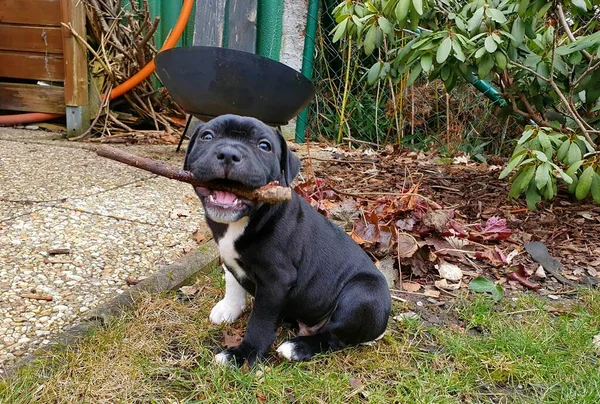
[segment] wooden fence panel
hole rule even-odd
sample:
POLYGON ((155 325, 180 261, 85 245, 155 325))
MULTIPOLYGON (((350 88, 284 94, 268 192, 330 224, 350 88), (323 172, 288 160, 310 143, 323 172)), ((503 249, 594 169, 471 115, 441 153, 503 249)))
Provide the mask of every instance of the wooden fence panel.
POLYGON ((19 25, 13 25, 0 23, 0 50, 22 51, 46 53, 58 54, 62 54, 63 48, 62 30, 58 27, 19 25))
POLYGON ((60 4, 60 0, 0 0, 0 21, 4 23, 59 26, 61 21, 60 4))
POLYGON ((31 111, 47 113, 65 113, 64 96, 64 88, 56 86, 44 86, 29 84, 7 83, 0 83, 0 109, 4 109, 14 111, 31 111))
POLYGON ((40 80, 63 81, 65 77, 64 72, 63 60, 62 56, 50 54, 48 55, 16 52, 10 51, 0 51, 0 77, 40 80))

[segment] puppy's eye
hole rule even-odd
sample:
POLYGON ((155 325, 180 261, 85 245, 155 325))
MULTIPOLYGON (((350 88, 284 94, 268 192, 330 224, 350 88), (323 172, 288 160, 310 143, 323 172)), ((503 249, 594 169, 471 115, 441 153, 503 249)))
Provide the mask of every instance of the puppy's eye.
POLYGON ((258 148, 259 148, 264 151, 270 152, 272 150, 272 146, 271 145, 268 141, 263 140, 258 143, 258 148))
POLYGON ((212 140, 214 136, 213 135, 211 132, 205 132, 201 135, 201 139, 207 141, 208 141, 212 140))

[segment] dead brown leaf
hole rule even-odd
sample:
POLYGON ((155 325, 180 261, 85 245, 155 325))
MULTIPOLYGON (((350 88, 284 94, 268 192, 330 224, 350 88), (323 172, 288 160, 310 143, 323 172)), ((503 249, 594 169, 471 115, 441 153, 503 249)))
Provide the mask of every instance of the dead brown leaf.
POLYGON ((398 253, 398 257, 403 258, 409 258, 413 256, 419 247, 417 242, 415 238, 411 235, 407 233, 400 233, 397 237, 397 241, 398 245, 397 249, 398 253))
POLYGON ((210 236, 210 231, 204 227, 199 227, 199 228, 195 230, 192 234, 192 238, 197 242, 195 243, 201 244, 210 239, 211 235, 210 236))
POLYGON ((233 334, 229 334, 229 332, 227 331, 223 331, 223 346, 229 349, 237 347, 241 342, 243 338, 241 330, 234 329, 233 334))
POLYGON ((403 282, 402 287, 405 291, 414 292, 416 292, 420 290, 421 289, 421 285, 417 283, 407 282, 403 282))

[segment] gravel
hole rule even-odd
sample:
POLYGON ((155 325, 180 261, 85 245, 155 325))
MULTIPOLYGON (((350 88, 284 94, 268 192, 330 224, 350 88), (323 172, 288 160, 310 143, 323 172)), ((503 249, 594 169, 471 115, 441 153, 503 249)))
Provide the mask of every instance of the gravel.
MULTIPOLYGON (((43 345, 48 344, 56 334, 79 319, 86 312, 128 288, 128 284, 151 275, 159 265, 170 263, 197 246, 191 233, 203 226, 201 206, 189 185, 166 179, 99 157, 84 148, 90 145, 53 139, 55 135, 43 132, 0 128, 0 374, 20 357, 43 345), (50 255, 52 249, 67 249, 70 254, 50 255)), ((132 152, 168 161, 175 166, 181 166, 184 154, 174 152, 175 146, 128 146, 132 152)))

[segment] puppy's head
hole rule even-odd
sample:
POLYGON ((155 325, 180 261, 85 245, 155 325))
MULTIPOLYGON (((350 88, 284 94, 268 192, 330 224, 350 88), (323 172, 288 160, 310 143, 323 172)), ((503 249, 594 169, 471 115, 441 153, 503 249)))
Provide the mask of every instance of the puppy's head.
POLYGON ((285 140, 279 131, 254 118, 231 115, 223 115, 197 127, 189 142, 184 163, 184 169, 192 172, 200 182, 207 183, 208 187, 196 187, 195 190, 204 205, 206 215, 214 221, 222 223, 234 222, 245 216, 249 216, 257 206, 256 202, 243 199, 231 193, 212 190, 210 184, 219 184, 255 189, 277 180, 283 186, 290 186, 300 169, 300 160, 288 150, 285 140))

